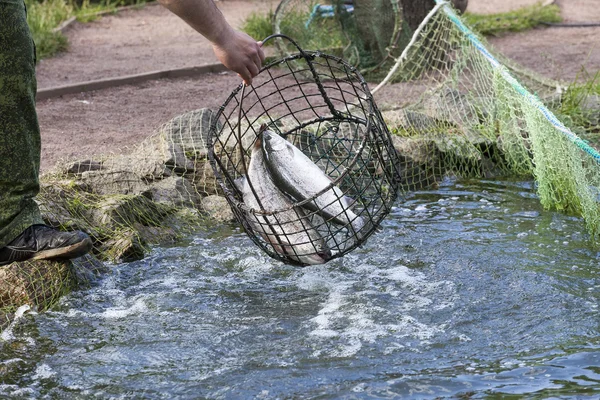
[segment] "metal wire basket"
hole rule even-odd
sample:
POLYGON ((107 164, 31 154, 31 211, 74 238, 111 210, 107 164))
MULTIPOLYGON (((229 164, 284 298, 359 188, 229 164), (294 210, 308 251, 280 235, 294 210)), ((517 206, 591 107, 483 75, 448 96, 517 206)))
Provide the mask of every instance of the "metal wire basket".
POLYGON ((265 65, 251 86, 239 85, 220 108, 208 138, 209 158, 217 180, 235 215, 251 239, 269 255, 284 262, 299 265, 318 264, 344 255, 363 243, 377 228, 389 211, 398 194, 397 167, 399 162, 386 126, 364 79, 357 70, 342 59, 315 51, 304 51, 285 35, 274 35, 266 39, 288 40, 298 48, 298 53, 265 65))

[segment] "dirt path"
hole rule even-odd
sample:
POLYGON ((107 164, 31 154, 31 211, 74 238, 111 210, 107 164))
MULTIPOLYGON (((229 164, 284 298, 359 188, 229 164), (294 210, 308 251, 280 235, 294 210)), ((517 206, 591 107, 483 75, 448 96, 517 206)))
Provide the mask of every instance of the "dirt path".
MULTIPOLYGON (((232 73, 206 75, 193 79, 163 80, 46 100, 39 102, 38 109, 42 134, 42 168, 45 172, 59 160, 66 157, 84 157, 94 154, 124 151, 125 147, 137 144, 169 119, 187 111, 203 107, 219 107, 240 80, 232 73)), ((41 63, 38 72, 40 88, 109 77, 216 62, 209 43, 199 35, 159 6, 152 6, 104 18, 89 25, 77 26, 68 32, 71 48, 69 52, 41 63)), ((583 64, 590 75, 600 70, 599 28, 541 28, 522 33, 489 39, 494 47, 517 62, 549 77, 573 80, 583 64)), ((218 3, 227 19, 236 26, 252 11, 266 11, 277 3, 267 0, 226 0, 218 3)), ((560 0, 561 11, 567 21, 600 21, 600 8, 595 5, 598 0, 560 0)), ((474 12, 498 12, 536 3, 532 0, 470 0, 469 9, 474 12)))
MULTIPOLYGON (((211 43, 173 14, 158 4, 152 4, 138 10, 129 10, 110 16, 106 16, 87 24, 76 23, 69 27, 65 33, 69 40, 69 50, 50 59, 42 60, 37 68, 38 84, 39 89, 105 78, 122 76, 167 69, 203 65, 219 62, 213 54, 211 43)), ((217 3, 221 11, 232 26, 239 28, 246 17, 252 12, 266 13, 278 4, 273 0, 225 0, 217 3)))
MULTIPOLYGON (((548 77, 569 82, 575 80, 579 75, 584 79, 600 71, 600 27, 574 28, 550 27, 552 28, 540 28, 518 34, 512 34, 490 39, 490 43, 500 52, 510 58, 514 59, 522 65, 548 77)), ((597 0, 559 0, 555 2, 561 9, 561 13, 565 23, 589 22, 596 22, 600 24, 600 8, 597 0)))

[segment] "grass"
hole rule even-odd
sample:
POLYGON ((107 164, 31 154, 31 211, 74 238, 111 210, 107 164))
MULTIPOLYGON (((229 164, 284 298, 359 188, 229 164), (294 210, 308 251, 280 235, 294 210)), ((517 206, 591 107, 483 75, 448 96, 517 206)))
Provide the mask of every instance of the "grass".
MULTIPOLYGON (((311 3, 306 3, 306 10, 301 11, 297 9, 291 10, 287 13, 281 21, 281 32, 293 38, 303 49, 310 50, 318 49, 323 50, 338 49, 342 47, 345 39, 339 26, 339 22, 333 18, 314 18, 307 28, 306 23, 310 17, 312 8, 311 3)), ((273 33, 273 20, 274 12, 270 11, 266 14, 252 13, 242 24, 241 30, 257 40, 262 40, 273 33)), ((268 42, 267 45, 271 45, 275 42, 268 42)), ((295 47, 291 52, 296 53, 295 47)))
POLYGON ((73 7, 69 5, 63 0, 46 0, 43 4, 33 0, 26 0, 28 13, 27 20, 37 48, 38 60, 49 56, 66 49, 67 45, 67 39, 62 33, 52 31, 61 23, 73 15, 73 7))
POLYGON ((37 48, 37 56, 38 60, 49 57, 61 51, 66 50, 68 43, 67 39, 62 33, 55 30, 60 24, 72 17, 76 17, 80 22, 88 22, 97 18, 96 13, 102 11, 113 11, 122 6, 132 4, 142 4, 146 2, 145 0, 106 0, 96 3, 92 3, 88 0, 81 2, 74 0, 45 0, 41 1, 33 0, 25 0, 28 12, 27 21, 37 48))
POLYGON ((558 118, 562 121, 577 134, 598 150, 600 150, 600 110, 595 109, 600 101, 600 70, 595 75, 590 77, 582 73, 570 84, 562 95, 559 104, 552 107, 552 111, 556 114, 558 118), (592 104, 596 98, 596 104, 592 104))
MULTIPOLYGON (((273 21, 274 12, 271 10, 265 15, 255 12, 253 12, 246 18, 240 29, 249 35, 256 40, 259 41, 274 33, 273 28, 272 19, 273 21)), ((267 45, 273 44, 272 42, 268 42, 267 45)))
POLYGON ((466 23, 476 31, 483 35, 498 35, 507 32, 518 32, 530 29, 543 24, 552 23, 557 23, 561 21, 560 10, 557 5, 553 5, 543 6, 541 2, 533 5, 524 7, 511 12, 482 15, 466 12, 463 17, 466 23))

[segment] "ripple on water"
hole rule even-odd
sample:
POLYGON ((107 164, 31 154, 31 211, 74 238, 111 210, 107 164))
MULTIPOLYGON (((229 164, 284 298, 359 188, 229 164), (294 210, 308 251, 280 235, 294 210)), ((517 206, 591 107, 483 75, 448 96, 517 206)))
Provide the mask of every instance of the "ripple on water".
POLYGON ((490 181, 470 182, 446 181, 435 191, 417 192, 393 209, 382 230, 355 252, 324 265, 301 268, 287 266, 265 256, 240 231, 223 233, 217 229, 200 232, 183 245, 156 249, 143 261, 119 265, 97 287, 71 294, 49 313, 23 316, 29 324, 13 326, 1 349, 0 370, 12 371, 0 386, 0 396, 66 398, 70 397, 125 398, 133 394, 143 398, 312 398, 385 397, 436 398, 468 393, 473 399, 498 394, 557 396, 600 395, 600 347, 598 253, 588 242, 579 219, 541 210, 530 183, 490 181))

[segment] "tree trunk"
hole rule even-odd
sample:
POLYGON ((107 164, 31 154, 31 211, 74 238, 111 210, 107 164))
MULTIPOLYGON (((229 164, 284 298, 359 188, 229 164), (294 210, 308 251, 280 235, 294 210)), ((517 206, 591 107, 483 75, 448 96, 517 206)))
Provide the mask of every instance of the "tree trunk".
POLYGON ((356 27, 362 43, 362 52, 370 56, 371 62, 376 63, 386 56, 394 30, 396 17, 390 0, 354 0, 354 13, 356 22, 356 27))
MULTIPOLYGON (((356 23, 356 30, 360 38, 354 40, 360 42, 355 44, 363 54, 368 54, 371 59, 371 63, 376 63, 387 56, 398 18, 402 19, 402 29, 408 30, 407 34, 411 34, 435 5, 435 0, 400 0, 400 10, 395 11, 390 0, 354 0, 354 15, 356 23)), ((453 4, 461 14, 467 7, 468 0, 452 0, 453 4)), ((396 47, 394 53, 400 52, 406 43, 395 43, 396 47)))
MULTIPOLYGON (((436 4, 435 0, 401 0, 402 10, 403 8, 404 19, 412 30, 414 30, 418 27, 420 23, 434 6, 436 4)), ((452 0, 453 6, 462 14, 466 9, 468 4, 468 0, 452 0)))
POLYGON ((435 0, 401 0, 402 7, 404 20, 412 31, 416 29, 427 14, 435 5, 435 0))

